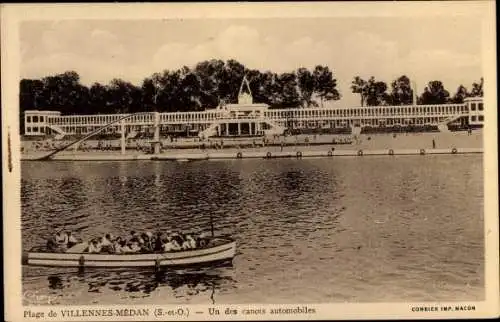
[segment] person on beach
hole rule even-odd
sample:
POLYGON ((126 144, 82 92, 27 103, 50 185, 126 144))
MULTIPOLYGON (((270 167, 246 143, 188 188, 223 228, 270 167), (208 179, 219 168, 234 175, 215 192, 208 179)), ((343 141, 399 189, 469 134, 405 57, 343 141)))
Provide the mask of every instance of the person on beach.
POLYGON ((432 146, 434 150, 436 147, 435 139, 433 137, 432 142, 432 146))

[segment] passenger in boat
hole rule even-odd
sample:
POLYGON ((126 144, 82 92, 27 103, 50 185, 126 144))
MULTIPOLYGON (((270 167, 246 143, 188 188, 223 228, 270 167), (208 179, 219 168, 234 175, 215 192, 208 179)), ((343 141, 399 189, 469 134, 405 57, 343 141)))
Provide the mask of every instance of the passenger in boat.
POLYGON ((113 247, 114 253, 116 253, 118 254, 122 252, 122 241, 121 237, 117 237, 113 242, 113 247))
POLYGON ((172 243, 171 242, 171 238, 169 237, 168 236, 166 240, 163 244, 163 251, 166 252, 170 252, 174 250, 174 247, 172 243))
POLYGON ((162 238, 162 234, 161 232, 157 232, 155 239, 154 237, 153 246, 154 246, 153 250, 156 252, 160 252, 163 250, 163 246, 164 242, 162 238))
POLYGON ((139 233, 135 232, 136 231, 132 231, 130 232, 131 238, 130 236, 129 242, 137 242, 138 244, 141 243, 141 244, 144 243, 144 242, 140 236, 139 233))
POLYGON ((186 237, 186 242, 190 245, 188 246, 192 249, 196 248, 196 242, 194 238, 189 234, 186 237))
POLYGON ((101 247, 98 241, 99 240, 93 239, 89 242, 88 251, 90 253, 100 253, 101 251, 101 247))
POLYGON ((171 236, 172 240, 174 240, 179 246, 183 244, 184 242, 184 241, 182 237, 178 232, 174 232, 171 236))
POLYGON ((48 251, 56 251, 58 247, 56 240, 55 242, 55 237, 54 237, 47 239, 47 244, 46 246, 48 251))
POLYGON ((66 233, 65 233, 61 230, 60 230, 56 233, 55 238, 55 240, 58 246, 60 246, 67 245, 68 241, 68 237, 66 233))
POLYGON ((135 241, 128 244, 128 245, 130 249, 131 252, 136 253, 141 251, 141 247, 137 241, 135 241))
POLYGON ((116 240, 117 239, 113 234, 109 233, 104 236, 112 243, 110 244, 114 244, 114 243, 116 240))
POLYGON ((208 243, 209 240, 208 235, 206 232, 201 232, 197 239, 197 243, 198 247, 205 247, 208 243))
POLYGON ((170 241, 170 242, 172 245, 174 251, 178 251, 181 250, 181 244, 176 240, 178 239, 172 238, 170 241))
POLYGON ((185 239, 181 246, 182 251, 183 250, 187 250, 191 249, 191 247, 188 241, 186 240, 185 239))
POLYGON ((121 241, 120 242, 120 249, 119 247, 120 253, 130 253, 134 252, 132 250, 127 244, 125 240, 121 241))
POLYGON ((168 236, 167 239, 168 240, 163 246, 163 250, 166 252, 176 251, 181 250, 181 248, 177 241, 172 238, 173 237, 168 236))
POLYGON ((101 251, 103 252, 114 253, 113 244, 111 241, 111 237, 109 233, 102 237, 101 236, 100 243, 101 251))
POLYGON ((183 250, 187 250, 191 249, 196 248, 196 243, 192 236, 188 234, 187 235, 183 235, 183 239, 182 248, 183 250))
POLYGON ((67 248, 70 248, 77 244, 78 242, 74 236, 71 231, 68 231, 67 234, 67 248))
POLYGON ((151 232, 147 232, 143 234, 142 239, 144 240, 144 244, 142 246, 142 251, 145 252, 152 252, 154 248, 153 241, 153 236, 151 232))

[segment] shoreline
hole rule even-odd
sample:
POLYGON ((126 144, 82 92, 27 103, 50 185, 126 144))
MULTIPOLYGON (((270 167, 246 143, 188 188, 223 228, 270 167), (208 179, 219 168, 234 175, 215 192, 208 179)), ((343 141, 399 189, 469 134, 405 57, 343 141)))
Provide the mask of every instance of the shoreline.
MULTIPOLYGON (((186 161, 209 160, 230 160, 253 159, 264 159, 297 158, 295 159, 310 158, 353 157, 376 156, 386 156, 390 157, 397 156, 422 155, 446 155, 483 154, 483 148, 456 148, 426 149, 421 149, 380 149, 374 150, 352 149, 334 149, 310 150, 298 149, 295 151, 273 151, 269 150, 259 151, 250 151, 243 149, 234 151, 195 153, 197 152, 183 153, 171 153, 149 154, 140 153, 130 154, 124 154, 108 152, 93 153, 89 152, 63 153, 55 156, 47 161, 130 161, 139 160, 162 161, 186 161)), ((25 156, 21 156, 21 161, 43 161, 38 159, 40 156, 25 156)))
MULTIPOLYGON (((258 158, 285 158, 302 157, 324 157, 335 156, 382 155, 459 154, 483 153, 483 136, 481 132, 476 132, 471 135, 464 133, 428 133, 393 135, 360 135, 353 139, 351 143, 337 144, 331 142, 333 138, 339 139, 339 136, 322 135, 315 137, 292 137, 270 138, 266 144, 249 144, 246 139, 226 140, 222 145, 214 146, 206 145, 203 149, 203 142, 187 141, 186 140, 175 142, 175 146, 168 144, 164 145, 161 153, 156 154, 128 145, 125 154, 121 154, 119 141, 106 141, 107 149, 96 149, 97 141, 86 142, 78 151, 70 148, 53 156, 52 160, 69 160, 73 161, 84 160, 177 160, 185 159, 192 160, 221 159, 258 158)), ((24 141, 21 156, 21 161, 33 161, 48 154, 51 149, 30 149, 30 142, 24 141)))

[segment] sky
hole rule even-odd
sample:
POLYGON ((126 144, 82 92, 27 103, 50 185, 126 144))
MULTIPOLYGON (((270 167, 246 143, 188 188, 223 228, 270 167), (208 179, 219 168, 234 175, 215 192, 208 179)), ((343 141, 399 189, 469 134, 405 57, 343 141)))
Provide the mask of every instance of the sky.
POLYGON ((402 75, 406 75, 417 84, 417 93, 422 93, 426 84, 432 80, 441 80, 452 95, 461 83, 469 88, 482 77, 481 50, 481 21, 475 16, 437 16, 421 17, 363 17, 232 19, 87 20, 33 21, 22 22, 20 29, 21 78, 39 78, 73 69, 80 74, 82 83, 89 85, 95 82, 107 83, 114 78, 121 78, 137 85, 146 77, 166 69, 177 69, 184 65, 192 66, 200 61, 212 59, 236 59, 247 67, 263 71, 288 72, 304 67, 312 69, 316 64, 327 65, 334 73, 342 99, 334 104, 349 105, 359 105, 359 95, 351 93, 350 84, 355 75, 366 79, 371 76, 388 83, 402 75))

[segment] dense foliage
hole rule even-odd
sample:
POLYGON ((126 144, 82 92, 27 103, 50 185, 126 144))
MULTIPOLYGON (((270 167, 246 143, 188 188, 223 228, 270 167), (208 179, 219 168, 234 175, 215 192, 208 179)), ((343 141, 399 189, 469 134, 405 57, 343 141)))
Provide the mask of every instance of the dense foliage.
POLYGON ((129 113, 143 111, 173 112, 178 111, 194 111, 217 107, 220 103, 236 103, 241 82, 246 74, 255 103, 267 103, 273 108, 280 108, 317 106, 326 100, 338 100, 340 96, 333 73, 327 66, 317 66, 311 71, 305 68, 280 74, 269 71, 265 72, 249 69, 235 60, 211 60, 198 63, 193 69, 186 67, 176 70, 166 70, 160 73, 156 73, 145 79, 139 87, 120 79, 114 79, 108 84, 95 83, 88 87, 81 84, 79 75, 72 70, 64 73, 39 79, 22 79, 20 85, 20 104, 21 112, 31 109, 60 111, 64 114, 90 114, 129 113))
MULTIPOLYGON (((413 98, 413 91, 410 80, 407 76, 403 75, 391 83, 391 89, 389 93, 386 83, 377 80, 372 76, 367 81, 358 76, 354 77, 351 86, 352 92, 360 95, 360 102, 361 106, 398 105, 405 105, 412 104, 413 98)), ((483 96, 483 77, 480 82, 472 84, 472 88, 470 92, 462 85, 459 86, 455 94, 451 97, 449 92, 445 89, 443 83, 437 80, 430 81, 421 95, 417 97, 417 104, 435 104, 458 103, 462 103, 465 97, 483 96)))
MULTIPOLYGON (((93 83, 89 88, 81 83, 78 73, 71 71, 38 79, 22 79, 20 83, 20 124, 22 129, 24 121, 24 110, 48 110, 59 111, 63 114, 102 114, 129 113, 151 111, 165 112, 188 111, 198 111, 228 103, 235 103, 243 78, 247 78, 255 103, 266 103, 272 108, 314 107, 323 106, 324 101, 339 100, 341 96, 337 88, 337 81, 328 66, 317 65, 312 71, 302 67, 292 72, 279 73, 249 69, 235 60, 222 61, 213 59, 201 62, 191 69, 185 66, 177 70, 168 70, 148 76, 139 87, 122 79, 114 79, 108 84, 93 83)), ((409 77, 403 75, 392 82, 389 88, 385 82, 376 80, 372 75, 367 81, 358 76, 354 77, 351 88, 352 92, 360 95, 361 106, 398 105, 413 104, 413 91, 409 77)), ((473 83, 470 92, 461 84, 453 96, 447 91, 441 81, 430 81, 421 95, 416 98, 420 104, 462 103, 464 98, 471 96, 483 96, 483 79, 478 83, 473 83)))

